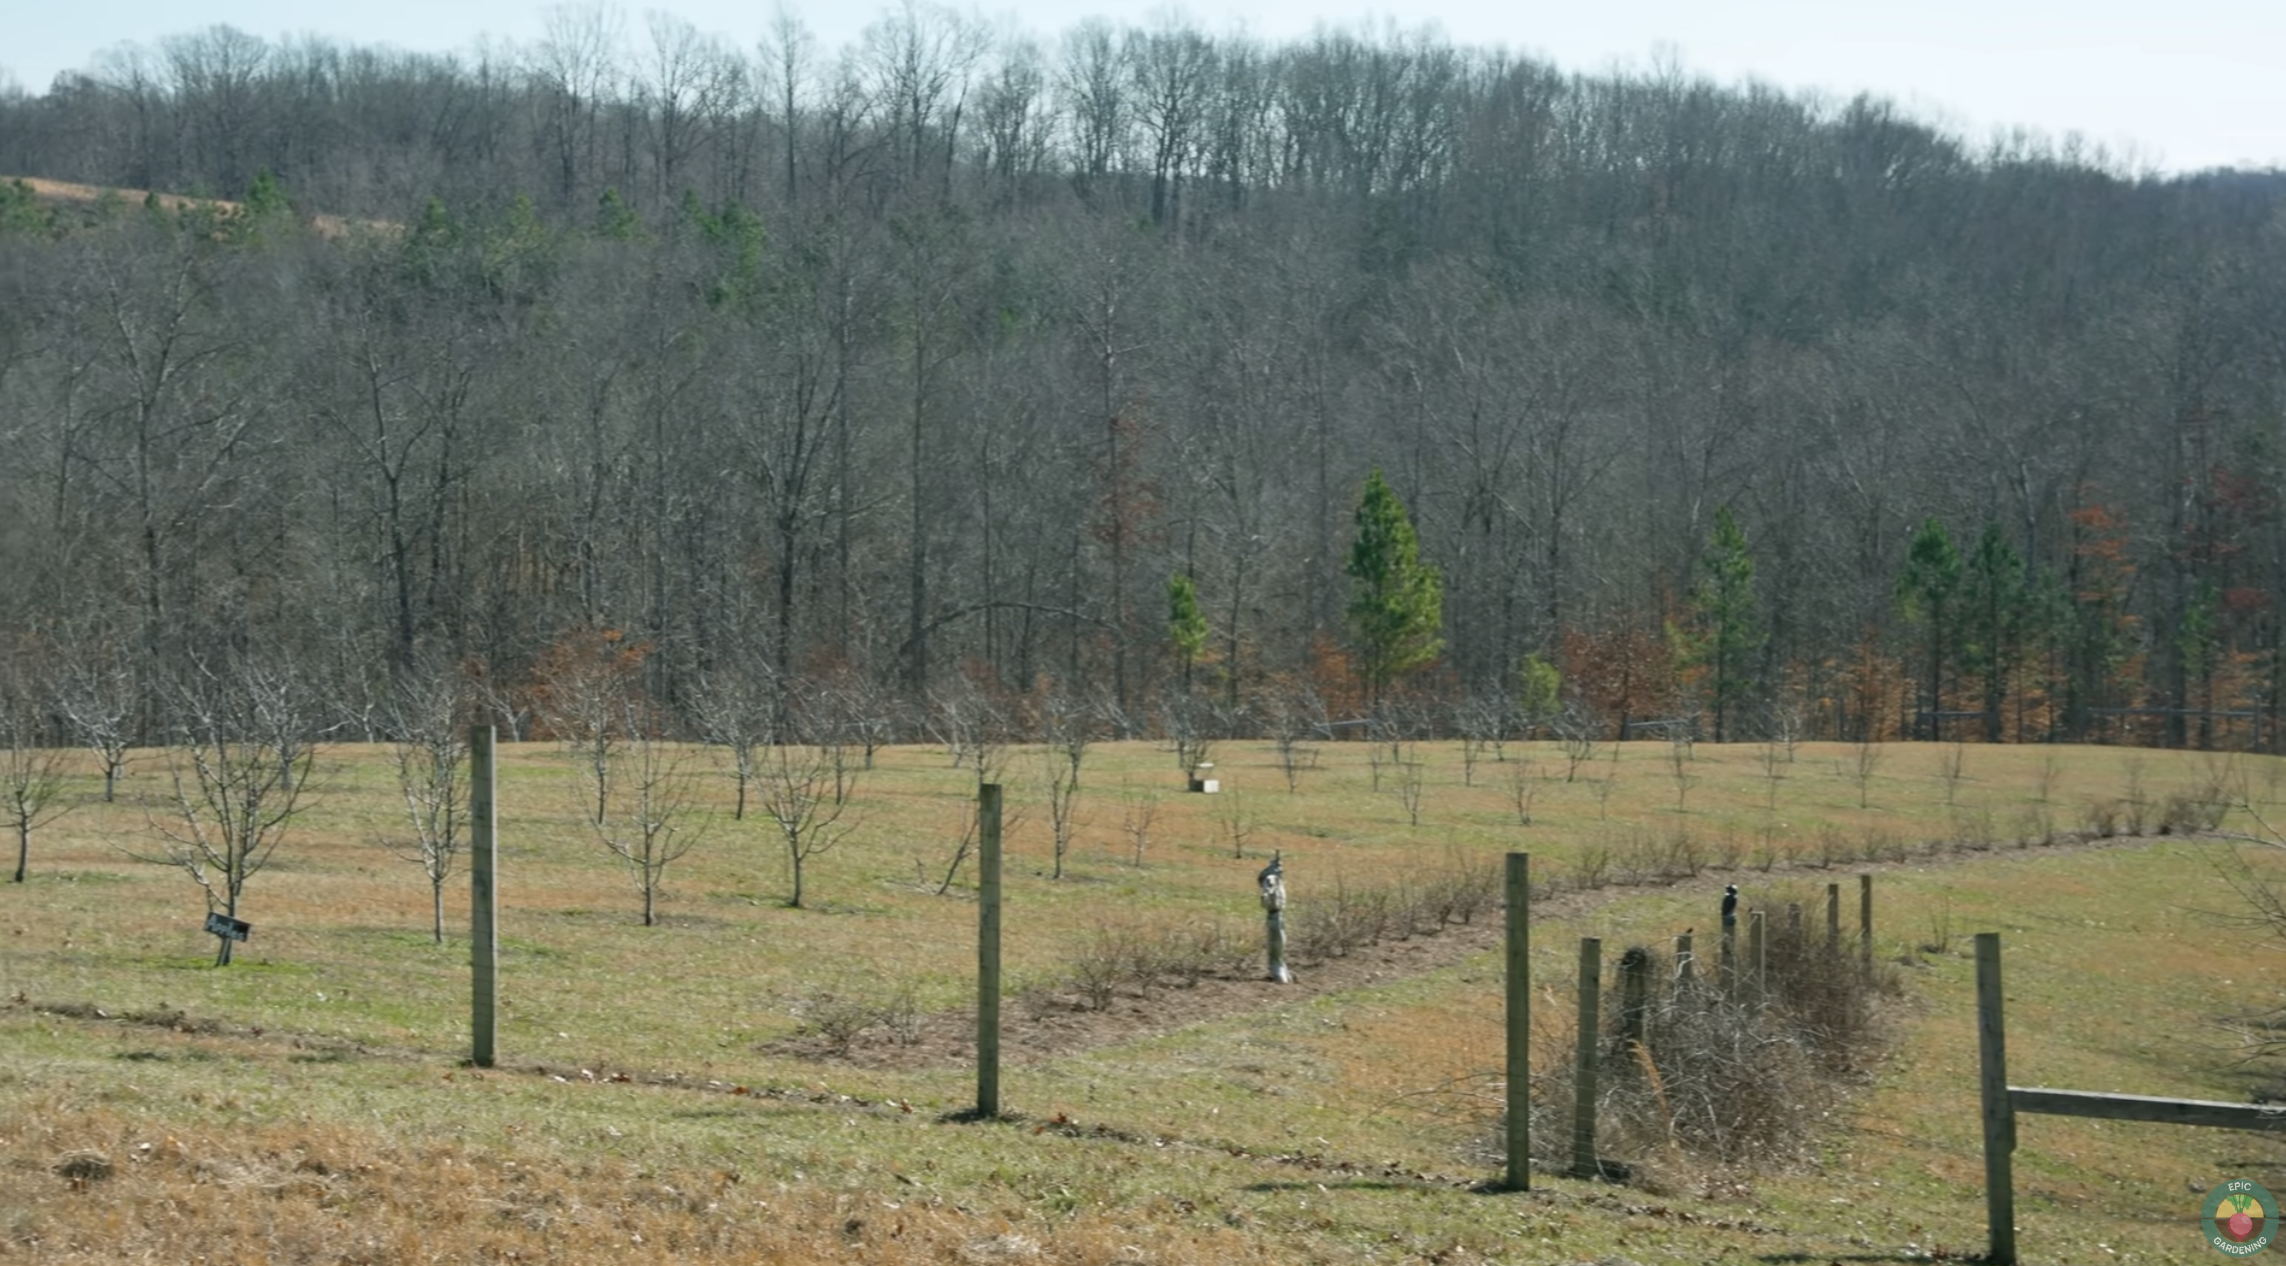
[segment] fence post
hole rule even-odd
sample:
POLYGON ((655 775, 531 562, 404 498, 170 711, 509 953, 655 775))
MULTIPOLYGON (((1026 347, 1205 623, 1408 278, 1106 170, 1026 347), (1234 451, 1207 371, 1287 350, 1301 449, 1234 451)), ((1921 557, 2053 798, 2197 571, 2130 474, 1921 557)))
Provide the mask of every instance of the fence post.
POLYGON ((1828 883, 1827 888, 1827 952, 1829 957, 1838 956, 1840 919, 1839 912, 1839 883, 1828 883))
POLYGON ((1694 982, 1695 969, 1694 934, 1687 931, 1675 937, 1676 966, 1675 970, 1674 993, 1678 999, 1690 991, 1694 982))
POLYGON ((1767 996, 1765 912, 1758 908, 1749 912, 1747 969, 1751 1002, 1759 1007, 1767 996))
POLYGON ((1989 1247, 1986 1260, 2001 1266, 2012 1266, 2016 1259, 2011 1154, 2015 1146, 2014 1112, 2009 1095, 2005 1063, 2004 1011, 1999 934, 1990 932, 1975 934, 1980 1072, 1989 1247))
POLYGON ((979 785, 979 914, 977 1040, 978 1070, 976 1115, 983 1119, 999 1116, 999 1086, 1001 966, 1002 790, 998 784, 979 785))
POLYGON ((497 949, 496 828, 497 824, 495 734, 493 726, 473 726, 470 732, 470 789, 472 1009, 472 1064, 481 1068, 494 1067, 496 1055, 497 949))
POLYGON ((1506 926, 1506 1156, 1508 1189, 1529 1190, 1530 1112, 1530 1065, 1529 854, 1508 853, 1505 870, 1506 926))
POLYGON ((1619 965, 1622 998, 1620 1017, 1623 1041, 1632 1055, 1632 1048, 1646 1044, 1650 957, 1648 951, 1640 947, 1632 947, 1623 952, 1619 965))
POLYGON ((1873 969, 1873 877, 1869 872, 1859 875, 1861 961, 1863 974, 1870 980, 1873 969))
POLYGON ((1579 965, 1578 1004, 1578 1033, 1575 1067, 1574 1133, 1572 1170, 1576 1177, 1594 1177, 1601 1174, 1597 1156, 1597 1124, 1598 1064, 1600 1048, 1600 938, 1589 937, 1581 939, 1579 965))

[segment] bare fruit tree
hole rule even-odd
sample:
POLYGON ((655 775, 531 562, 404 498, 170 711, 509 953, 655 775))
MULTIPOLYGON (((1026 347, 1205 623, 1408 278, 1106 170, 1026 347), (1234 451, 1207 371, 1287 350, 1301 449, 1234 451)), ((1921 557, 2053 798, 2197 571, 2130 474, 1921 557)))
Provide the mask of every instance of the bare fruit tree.
POLYGON ((65 671, 55 693, 57 705, 81 743, 97 756, 103 772, 103 802, 113 802, 118 780, 126 767, 131 721, 135 712, 138 684, 124 657, 115 656, 102 663, 77 663, 65 671))
POLYGON ((467 838, 470 789, 466 761, 468 751, 460 682, 450 671, 433 671, 401 682, 391 703, 391 724, 395 737, 394 754, 410 837, 384 838, 384 845, 420 866, 432 890, 432 935, 436 944, 443 945, 443 891, 467 838))
POLYGON ((657 925, 657 900, 667 868, 694 848, 704 834, 706 814, 700 799, 701 771, 692 767, 687 750, 640 731, 623 745, 617 772, 618 784, 595 828, 604 847, 626 867, 642 898, 643 926, 657 925))
POLYGON ((1053 857, 1052 879, 1060 880, 1063 876, 1066 858, 1073 840, 1076 824, 1076 803, 1080 788, 1075 764, 1067 765, 1065 753, 1052 747, 1044 749, 1045 767, 1045 786, 1052 835, 1053 857))
MULTIPOLYGON (((238 918, 246 884, 268 864, 301 808, 315 756, 301 683, 285 668, 252 658, 242 658, 218 668, 200 667, 175 693, 180 715, 178 739, 168 752, 172 791, 170 814, 153 820, 160 840, 156 852, 128 851, 132 857, 181 869, 203 892, 209 912, 238 918)), ((225 937, 216 956, 218 967, 231 963, 233 940, 225 937)))
POLYGON ((18 855, 12 882, 23 884, 27 877, 30 834, 35 828, 68 810, 70 806, 63 798, 66 764, 64 751, 45 743, 36 709, 21 691, 10 688, 0 695, 0 795, 5 795, 5 819, 18 840, 18 855))
POLYGON ((834 745, 782 744, 768 750, 757 764, 757 786, 762 810, 776 826, 786 848, 791 874, 790 908, 804 906, 806 865, 810 860, 834 847, 855 829, 857 822, 843 820, 858 781, 852 765, 834 745))
POLYGON ((1156 792, 1148 790, 1139 793, 1130 792, 1125 796, 1122 827, 1133 847, 1134 865, 1139 869, 1143 866, 1160 800, 1156 792))
POLYGON ((702 676, 694 702, 695 715, 707 742, 725 749, 731 758, 736 791, 733 820, 743 821, 756 770, 757 754, 773 742, 777 733, 781 687, 772 682, 764 665, 732 663, 702 676))

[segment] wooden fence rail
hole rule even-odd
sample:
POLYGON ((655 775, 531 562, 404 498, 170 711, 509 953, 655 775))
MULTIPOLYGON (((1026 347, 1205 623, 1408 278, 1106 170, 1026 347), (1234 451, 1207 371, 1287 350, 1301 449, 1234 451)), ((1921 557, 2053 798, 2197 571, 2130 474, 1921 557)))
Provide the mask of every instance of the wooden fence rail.
POLYGON ((2007 1082, 1999 933, 1976 934, 1978 1021, 1989 1248, 1985 1260, 1998 1266, 2012 1266, 2017 1261, 2013 1199, 2012 1154, 2017 1144, 2015 1116, 2018 1112, 2115 1120, 2286 1132, 2286 1107, 2010 1086, 2007 1082))

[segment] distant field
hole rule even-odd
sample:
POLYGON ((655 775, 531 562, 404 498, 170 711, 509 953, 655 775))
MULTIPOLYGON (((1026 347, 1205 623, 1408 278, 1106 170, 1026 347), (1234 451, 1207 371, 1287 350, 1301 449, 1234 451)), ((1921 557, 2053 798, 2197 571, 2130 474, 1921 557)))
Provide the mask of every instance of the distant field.
MULTIPOLYGON (((198 893, 182 875, 125 857, 164 811, 165 758, 140 753, 116 805, 84 804, 33 838, 31 882, 0 891, 0 1244, 38 1261, 917 1261, 1192 1262, 1880 1260, 1982 1249, 1970 933, 2001 930, 2007 947, 2014 1082, 2241 1100, 2259 1083, 2218 1021, 2286 1005, 2286 973, 2259 935, 2215 917, 2239 905, 2211 864, 2229 844, 2157 831, 2227 798, 2267 811, 2286 798, 2277 760, 2094 748, 1602 745, 1576 765, 1555 745, 1513 745, 1467 764, 1458 744, 1322 746, 1292 792, 1273 746, 1224 743, 1213 753, 1226 794, 1187 795, 1171 752, 1138 742, 1090 749, 1066 878, 1052 881, 1042 752, 1008 754, 1009 1122, 959 1123, 975 1084, 957 1039, 974 984, 973 866, 939 896, 976 780, 935 748, 888 749, 857 789, 858 831, 809 865, 809 909, 787 909, 788 869, 765 820, 730 821, 727 775, 703 843, 668 872, 660 927, 640 927, 637 893, 581 819, 570 756, 546 744, 503 749, 501 1068, 469 1069, 465 880, 452 885, 446 945, 431 943, 425 881, 382 845, 401 815, 386 748, 330 748, 301 820, 240 910, 255 930, 233 967, 215 970, 198 893), (1726 881, 1756 904, 1822 903, 1824 884, 1877 871, 1877 948, 1903 978, 1896 1055, 1839 1121, 1815 1171, 1725 1173, 1646 1156, 1647 1186, 1611 1187, 1549 1176, 1533 1194, 1492 1195, 1500 1031, 1496 914, 1303 968, 1292 989, 1251 980, 1259 927, 1252 875, 1281 851, 1296 916, 1341 894, 1391 890, 1528 850, 1541 885, 1533 945, 1543 1047, 1563 1049, 1577 936, 1632 944, 1711 924, 1726 881), (1220 977, 1087 1008, 1071 974, 1110 930, 1219 929, 1229 962, 1220 977), (819 1017, 852 999, 893 1019, 828 1052, 819 1017), (1156 800, 1140 863, 1127 823, 1156 800)), ((2028 1261, 2195 1260, 2198 1192, 2229 1175, 2286 1187, 2278 1144, 2229 1132, 2032 1118, 2021 1123, 2017 1194, 2028 1261)))
MULTIPOLYGON (((226 199, 197 197, 132 189, 113 189, 77 183, 35 178, 0 176, 0 183, 21 183, 41 202, 85 209, 93 206, 108 195, 128 204, 139 206, 148 198, 155 198, 158 205, 169 211, 180 211, 187 208, 208 207, 227 212, 237 210, 240 204, 226 199)), ((338 215, 313 215, 308 223, 324 236, 334 237, 344 233, 353 222, 338 215)), ((385 227, 368 221, 368 227, 385 227)))

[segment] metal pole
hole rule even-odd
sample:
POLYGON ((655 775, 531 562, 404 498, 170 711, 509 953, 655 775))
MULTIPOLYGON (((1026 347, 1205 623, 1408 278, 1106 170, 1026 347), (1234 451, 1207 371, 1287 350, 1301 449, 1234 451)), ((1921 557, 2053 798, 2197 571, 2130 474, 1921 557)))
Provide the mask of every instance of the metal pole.
POLYGON ((472 999, 472 1061, 476 1067, 489 1068, 495 1065, 498 938, 497 934, 496 843, 496 784, 495 729, 490 726, 474 726, 470 733, 470 762, 472 999))
POLYGON ((1506 1145, 1507 1185, 1510 1190, 1529 1190, 1530 1111, 1530 1066, 1529 855, 1523 853, 1508 853, 1505 868, 1506 930, 1506 1145))
POLYGON ((977 1115, 986 1119, 1000 1114, 999 1085, 1001 965, 1002 789, 997 783, 979 786, 979 837, 980 913, 979 917, 977 1035, 978 1070, 977 1115))

